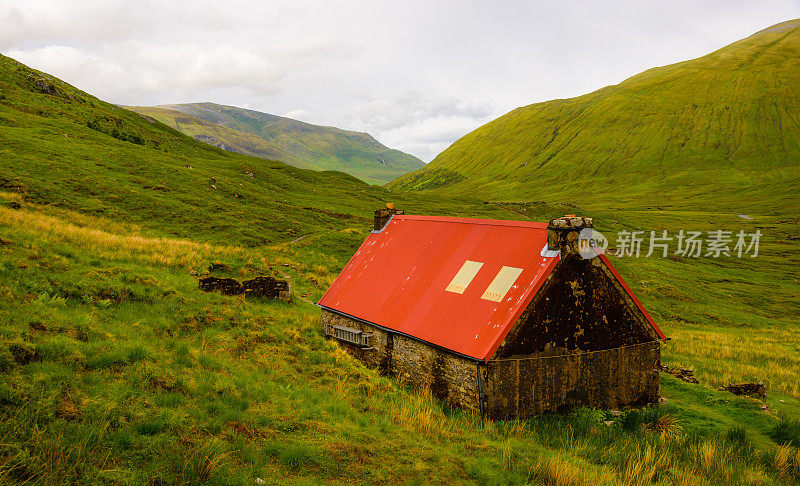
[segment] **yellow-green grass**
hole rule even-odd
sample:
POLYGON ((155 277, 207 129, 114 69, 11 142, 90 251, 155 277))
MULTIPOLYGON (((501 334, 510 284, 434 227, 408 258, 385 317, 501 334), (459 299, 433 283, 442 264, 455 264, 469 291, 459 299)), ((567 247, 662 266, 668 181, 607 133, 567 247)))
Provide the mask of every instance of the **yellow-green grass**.
POLYGON ((391 199, 411 213, 539 220, 581 210, 556 204, 487 204, 471 199, 388 192, 338 172, 314 172, 218 150, 79 91, 59 81, 0 56, 0 373, 0 483, 220 484, 304 482, 384 483, 389 482, 511 484, 723 483, 790 484, 797 481, 800 407, 797 396, 798 244, 796 220, 754 212, 750 221, 723 212, 622 210, 611 204, 591 210, 600 230, 612 234, 622 229, 761 230, 765 236, 757 259, 617 259, 613 261, 672 340, 663 349, 665 364, 693 366, 702 383, 695 385, 662 376, 666 407, 625 411, 617 418, 608 412, 585 409, 523 421, 491 422, 447 407, 424 391, 412 390, 361 365, 319 334, 319 310, 313 306, 370 230, 371 210, 391 199), (291 277, 294 303, 252 301, 200 292, 191 271, 202 273, 215 260, 231 265, 231 274, 242 278, 267 273, 291 277), (715 390, 727 381, 764 380, 771 412, 761 411, 762 402, 715 390))
POLYGON ((800 195, 800 98, 795 87, 800 84, 800 20, 792 20, 761 32, 697 59, 648 70, 619 83, 576 98, 553 100, 518 108, 462 137, 421 170, 408 174, 389 185, 394 190, 420 190, 453 195, 469 195, 491 201, 534 201, 567 202, 593 208, 609 207, 714 210, 737 213, 798 213, 797 200, 800 195))
MULTIPOLYGON (((0 207, 0 352, 3 378, 0 394, 0 482, 139 484, 143 482, 227 484, 251 484, 259 477, 270 483, 286 481, 372 484, 378 482, 513 484, 619 484, 790 483, 800 478, 800 458, 796 446, 780 446, 769 438, 779 419, 760 410, 760 403, 713 390, 708 383, 690 385, 665 376, 663 382, 666 407, 625 412, 618 418, 605 411, 587 409, 522 421, 482 421, 477 414, 449 409, 425 390, 412 390, 361 365, 318 332, 318 309, 297 296, 318 297, 345 261, 315 249, 314 241, 255 248, 202 244, 176 239, 146 237, 135 226, 25 202, 16 194, 3 194, 3 202, 23 202, 23 208, 0 207), (270 270, 292 277, 295 303, 255 301, 200 292, 191 274, 220 259, 243 277, 270 270), (33 359, 22 364, 11 350, 28 349, 33 359)), ((360 239, 367 229, 343 226, 338 232, 360 239)), ((746 364, 731 360, 734 373, 746 373, 746 364)), ((677 338, 666 349, 681 345, 677 338)))

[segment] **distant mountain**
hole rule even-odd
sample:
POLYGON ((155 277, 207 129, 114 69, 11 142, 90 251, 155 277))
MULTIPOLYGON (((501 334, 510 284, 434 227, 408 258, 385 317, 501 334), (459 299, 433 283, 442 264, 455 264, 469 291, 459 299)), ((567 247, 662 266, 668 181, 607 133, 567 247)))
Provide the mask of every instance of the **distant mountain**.
POLYGON ((373 184, 384 184, 404 174, 423 167, 424 163, 415 157, 397 150, 387 148, 368 134, 343 130, 339 128, 315 125, 287 118, 251 110, 211 103, 162 105, 155 107, 126 107, 132 110, 156 119, 202 141, 230 151, 276 160, 299 167, 320 170, 335 170, 345 172, 373 184))
POLYGON ((780 211, 796 206, 800 191, 800 20, 791 20, 771 27, 700 58, 652 69, 616 84, 577 98, 554 100, 518 108, 462 137, 421 170, 407 175, 388 185, 392 190, 427 190, 480 197, 490 200, 540 200, 611 204, 615 206, 780 211))

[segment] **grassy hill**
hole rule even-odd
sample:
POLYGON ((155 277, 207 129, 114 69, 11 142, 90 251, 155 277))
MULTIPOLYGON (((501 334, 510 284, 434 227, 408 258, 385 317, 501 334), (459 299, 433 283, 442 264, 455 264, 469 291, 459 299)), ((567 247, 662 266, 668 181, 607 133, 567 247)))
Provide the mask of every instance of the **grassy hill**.
POLYGON ((198 141, 156 121, 99 100, 56 79, 0 55, 0 484, 260 484, 380 483, 551 484, 793 484, 800 480, 800 341, 797 273, 800 258, 795 219, 761 216, 748 220, 722 213, 600 209, 592 212, 603 232, 637 228, 764 231, 759 259, 616 259, 615 264, 672 341, 664 347, 663 363, 693 367, 702 383, 690 384, 663 374, 664 406, 614 413, 588 409, 518 421, 483 421, 474 414, 450 409, 423 391, 413 390, 360 364, 320 335, 317 301, 370 230, 370 211, 390 198, 411 213, 540 220, 563 214, 565 207, 551 204, 484 204, 479 200, 412 193, 399 196, 339 172, 311 171, 221 150, 198 141), (199 292, 195 273, 204 274, 215 261, 226 264, 238 279, 270 273, 291 279, 294 303, 252 300, 199 292), (764 402, 715 390, 718 385, 745 381, 765 381, 769 398, 764 402))
POLYGON ((277 160, 294 166, 319 170, 336 170, 345 172, 372 184, 384 184, 406 173, 424 167, 422 161, 410 155, 384 146, 368 134, 343 130, 333 127, 315 125, 291 119, 236 107, 209 103, 191 103, 148 107, 129 107, 133 110, 156 119, 202 141, 240 153, 277 160))
POLYGON ((404 176, 389 186, 397 190, 435 190, 447 194, 468 194, 490 200, 530 200, 571 201, 585 207, 611 203, 615 207, 696 209, 711 208, 732 212, 757 212, 796 211, 796 201, 800 194, 800 114, 800 20, 792 20, 769 28, 700 58, 649 70, 619 83, 577 98, 554 100, 518 108, 462 137, 422 170, 404 176))
POLYGON ((125 108, 156 120, 198 140, 225 150, 242 154, 279 161, 300 168, 315 170, 315 167, 296 158, 275 146, 268 141, 254 134, 230 128, 220 124, 213 123, 179 111, 166 108, 137 106, 125 108))

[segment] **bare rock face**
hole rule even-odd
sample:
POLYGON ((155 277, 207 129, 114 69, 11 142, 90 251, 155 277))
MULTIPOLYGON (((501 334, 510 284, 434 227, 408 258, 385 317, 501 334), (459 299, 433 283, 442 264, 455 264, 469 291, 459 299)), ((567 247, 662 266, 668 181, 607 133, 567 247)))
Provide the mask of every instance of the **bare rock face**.
POLYGON ((41 77, 35 80, 35 85, 38 90, 42 93, 57 96, 61 95, 60 91, 47 77, 41 77))
POLYGON ((199 279, 199 288, 204 291, 209 292, 218 292, 224 295, 238 295, 243 293, 244 291, 241 284, 236 280, 232 278, 219 278, 211 276, 207 276, 199 279))

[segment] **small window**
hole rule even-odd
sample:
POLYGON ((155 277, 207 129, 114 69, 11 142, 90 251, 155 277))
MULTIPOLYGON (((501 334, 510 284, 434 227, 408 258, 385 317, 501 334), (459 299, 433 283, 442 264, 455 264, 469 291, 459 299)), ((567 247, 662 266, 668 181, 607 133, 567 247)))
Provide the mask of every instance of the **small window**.
POLYGON ((496 302, 501 302, 523 270, 524 269, 512 267, 503 266, 485 292, 482 296, 482 299, 488 300, 496 302))
POLYGON ((462 294, 474 278, 484 263, 471 261, 467 260, 452 280, 445 290, 451 292, 462 294))

